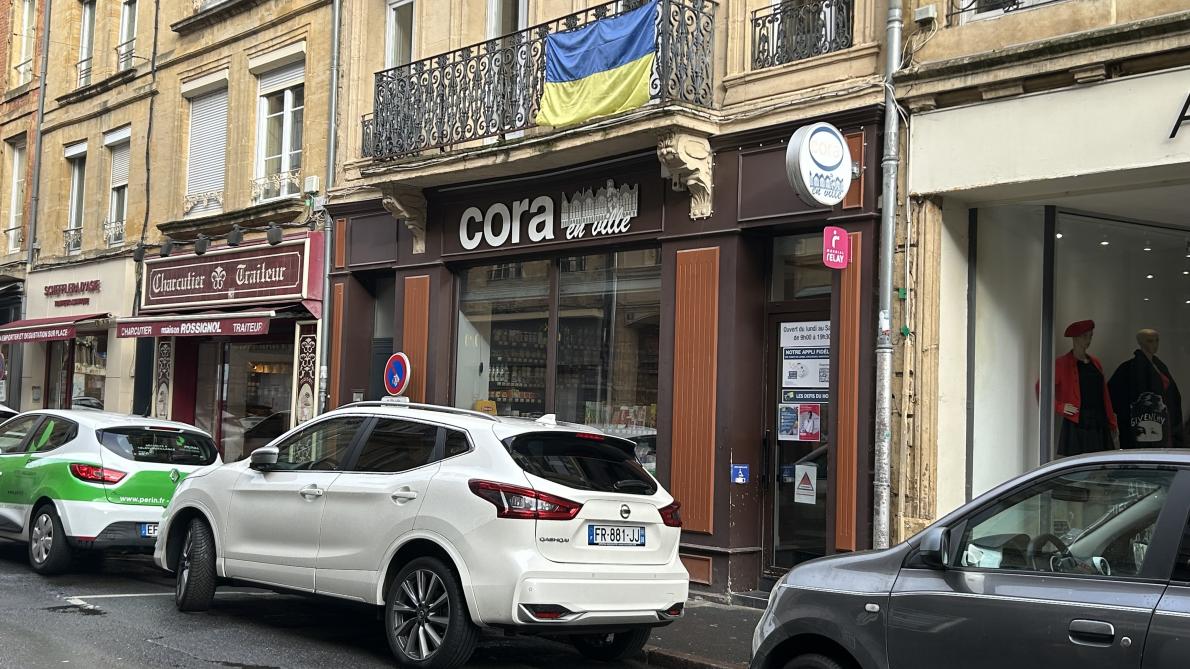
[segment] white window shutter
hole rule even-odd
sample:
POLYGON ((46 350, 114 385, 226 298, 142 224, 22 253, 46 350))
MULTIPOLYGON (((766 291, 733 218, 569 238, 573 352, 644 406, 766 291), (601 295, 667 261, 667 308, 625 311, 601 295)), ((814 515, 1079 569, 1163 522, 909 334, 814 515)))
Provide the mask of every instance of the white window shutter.
POLYGON ((304 78, 304 61, 298 61, 269 71, 263 72, 259 75, 260 93, 262 95, 280 90, 302 83, 304 78))
POLYGON ((120 185, 127 184, 129 175, 130 144, 126 142, 121 144, 115 145, 110 147, 111 155, 111 186, 114 188, 120 185))
POLYGON ((187 196, 219 192, 220 198, 208 197, 199 202, 186 213, 193 214, 219 210, 221 195, 224 189, 226 161, 228 94, 226 89, 191 99, 191 110, 187 186, 187 196))

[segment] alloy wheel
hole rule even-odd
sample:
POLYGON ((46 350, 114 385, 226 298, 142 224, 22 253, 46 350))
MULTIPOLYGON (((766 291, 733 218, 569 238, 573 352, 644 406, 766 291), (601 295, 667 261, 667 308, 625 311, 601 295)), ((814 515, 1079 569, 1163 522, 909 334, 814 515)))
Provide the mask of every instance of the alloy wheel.
POLYGON ((48 513, 41 513, 36 520, 31 535, 31 547, 34 560, 39 564, 45 563, 51 552, 53 544, 53 521, 48 513))
POLYGON ((450 606, 448 593, 442 579, 431 570, 420 569, 409 574, 402 583, 397 597, 392 604, 394 637, 403 652, 412 660, 425 660, 433 656, 442 645, 449 626, 450 606))
POLYGON ((184 596, 189 581, 191 565, 191 557, 193 545, 193 533, 188 531, 184 542, 179 560, 178 567, 177 590, 176 594, 179 599, 184 596))

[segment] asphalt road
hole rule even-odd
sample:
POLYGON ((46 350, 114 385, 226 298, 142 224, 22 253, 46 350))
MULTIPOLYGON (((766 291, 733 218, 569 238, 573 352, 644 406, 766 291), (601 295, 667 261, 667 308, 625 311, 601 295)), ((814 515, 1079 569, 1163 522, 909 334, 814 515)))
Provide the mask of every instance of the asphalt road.
MULTIPOLYGON (((156 569, 147 557, 110 557, 78 564, 76 573, 50 578, 41 577, 28 568, 25 546, 0 540, 0 668, 26 669, 69 666, 137 668, 183 667, 187 668, 240 667, 255 669, 345 666, 357 669, 394 666, 376 610, 347 603, 240 588, 219 589, 212 611, 185 615, 174 610, 172 577, 156 569)), ((563 667, 567 669, 607 669, 610 665, 586 660, 567 645, 543 639, 521 637, 485 636, 468 666, 496 669, 563 667)), ((615 666, 641 668, 645 664, 626 661, 615 666)))

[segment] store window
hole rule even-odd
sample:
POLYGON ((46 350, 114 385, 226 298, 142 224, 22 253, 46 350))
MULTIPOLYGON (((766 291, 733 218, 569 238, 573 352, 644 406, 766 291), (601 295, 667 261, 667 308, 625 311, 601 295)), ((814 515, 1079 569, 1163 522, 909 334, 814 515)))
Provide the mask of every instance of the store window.
POLYGON ((205 341, 199 343, 195 415, 195 425, 216 435, 225 461, 236 461, 274 440, 290 428, 293 378, 293 344, 286 342, 257 342, 249 343, 205 341))
POLYGON ((661 271, 659 250, 647 249, 471 268, 462 274, 458 342, 456 401, 459 407, 493 410, 502 415, 538 416, 554 412, 560 420, 582 422, 643 442, 656 437, 661 271))
POLYGON ((47 343, 47 388, 45 398, 45 408, 84 408, 101 410, 105 408, 105 393, 107 373, 107 332, 81 333, 73 340, 52 341, 47 343))
POLYGON ((784 302, 807 298, 826 296, 830 294, 832 285, 832 271, 822 264, 822 240, 820 235, 800 235, 775 238, 773 242, 772 268, 769 298, 771 302, 784 302))

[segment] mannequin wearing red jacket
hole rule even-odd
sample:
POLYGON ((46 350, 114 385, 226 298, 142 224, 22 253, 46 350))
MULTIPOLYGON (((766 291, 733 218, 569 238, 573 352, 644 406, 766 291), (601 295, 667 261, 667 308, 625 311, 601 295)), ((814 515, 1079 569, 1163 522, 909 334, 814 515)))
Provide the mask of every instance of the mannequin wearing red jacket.
POLYGON ((1087 352, 1093 337, 1094 323, 1088 320, 1072 323, 1063 334, 1072 339, 1072 351, 1055 359, 1054 388, 1054 409, 1062 419, 1059 431, 1057 453, 1059 457, 1119 448, 1119 441, 1117 421, 1101 362, 1087 352))

